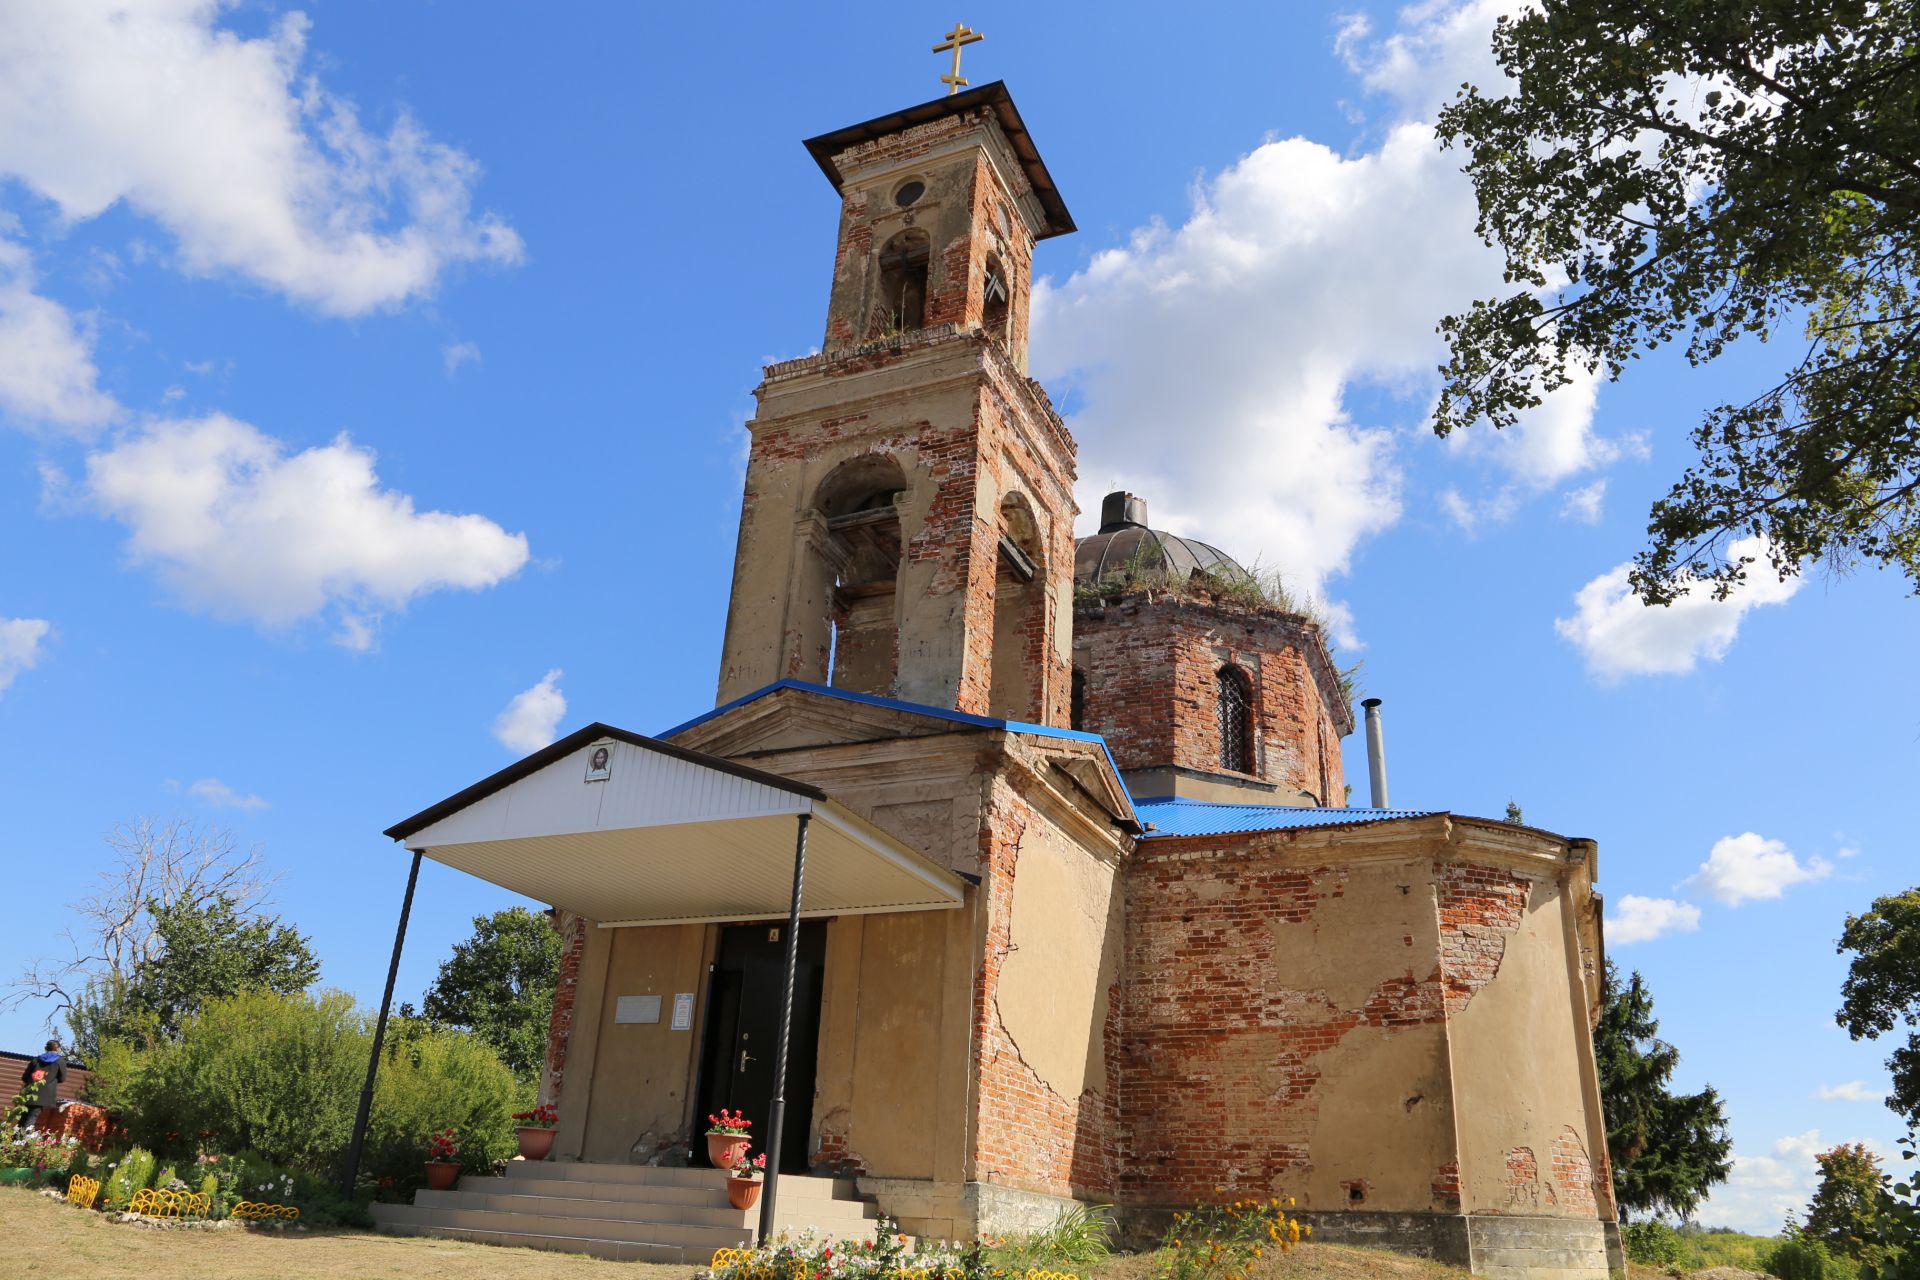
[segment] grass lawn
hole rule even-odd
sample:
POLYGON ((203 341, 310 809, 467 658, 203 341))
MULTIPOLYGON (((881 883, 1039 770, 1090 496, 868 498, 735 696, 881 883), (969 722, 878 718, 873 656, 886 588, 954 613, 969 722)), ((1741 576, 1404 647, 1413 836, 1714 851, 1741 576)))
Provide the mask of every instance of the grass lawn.
MULTIPOLYGON (((310 1280, 321 1277, 361 1280, 420 1280, 479 1276, 508 1280, 691 1280, 693 1267, 616 1262, 539 1251, 349 1231, 166 1231, 116 1223, 26 1190, 0 1189, 0 1234, 8 1275, 63 1280, 166 1280, 172 1276, 204 1280, 310 1280)), ((1368 1249, 1307 1245, 1260 1267, 1261 1280, 1465 1280, 1464 1270, 1368 1249)), ((1151 1256, 1121 1255, 1097 1269, 1095 1280, 1149 1280, 1153 1270, 1151 1256)))

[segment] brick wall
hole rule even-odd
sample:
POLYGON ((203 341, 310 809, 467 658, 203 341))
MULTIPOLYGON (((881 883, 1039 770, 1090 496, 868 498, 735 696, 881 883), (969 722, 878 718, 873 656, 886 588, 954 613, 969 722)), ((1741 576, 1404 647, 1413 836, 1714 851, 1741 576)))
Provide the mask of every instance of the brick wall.
POLYGON ((1217 604, 1186 594, 1151 588, 1077 604, 1074 618, 1075 662, 1086 670, 1086 728, 1104 734, 1122 770, 1172 765, 1221 774, 1217 671, 1229 660, 1247 672, 1253 687, 1257 769, 1251 776, 1277 785, 1281 801, 1303 803, 1303 790, 1325 806, 1346 804, 1339 740, 1353 725, 1316 625, 1297 615, 1217 604))
POLYGON ((580 969, 588 935, 588 921, 583 917, 565 912, 556 912, 562 944, 561 956, 549 1029, 546 1058, 539 1097, 540 1102, 556 1102, 560 1097, 568 1053, 580 969))

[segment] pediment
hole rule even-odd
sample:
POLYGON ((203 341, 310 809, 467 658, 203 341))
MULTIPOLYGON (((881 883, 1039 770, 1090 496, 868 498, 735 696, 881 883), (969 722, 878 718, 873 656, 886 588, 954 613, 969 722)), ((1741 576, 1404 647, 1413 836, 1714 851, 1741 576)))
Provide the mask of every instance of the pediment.
POLYGON ((974 727, 954 720, 886 705, 785 688, 744 704, 730 708, 672 735, 675 744, 724 757, 735 757, 753 753, 917 737, 967 730, 974 727))

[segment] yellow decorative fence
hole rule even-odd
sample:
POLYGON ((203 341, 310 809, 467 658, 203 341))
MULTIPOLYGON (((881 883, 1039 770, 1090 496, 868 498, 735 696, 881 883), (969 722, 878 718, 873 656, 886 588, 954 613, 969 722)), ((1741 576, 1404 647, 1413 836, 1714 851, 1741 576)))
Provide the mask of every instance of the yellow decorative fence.
POLYGON ((299 1206, 247 1201, 243 1201, 236 1205, 228 1216, 234 1219, 245 1221, 297 1221, 300 1217, 299 1206))
POLYGON ((165 1189, 143 1188, 135 1193, 129 1206, 129 1212, 151 1217, 176 1220, 206 1218, 210 1209, 210 1197, 207 1193, 178 1191, 165 1189))
POLYGON ((101 1189, 101 1183, 99 1179, 81 1175, 76 1175, 70 1179, 66 1195, 67 1201, 83 1209, 91 1209, 97 1200, 101 1189))

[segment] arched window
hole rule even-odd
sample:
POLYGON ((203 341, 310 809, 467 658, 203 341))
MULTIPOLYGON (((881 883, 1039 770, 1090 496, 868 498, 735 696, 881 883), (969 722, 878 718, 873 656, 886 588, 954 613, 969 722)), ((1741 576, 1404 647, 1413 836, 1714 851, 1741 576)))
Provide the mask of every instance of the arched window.
POLYGON ((989 697, 990 714, 1027 722, 1041 719, 1041 677, 1046 640, 1043 630, 1046 584, 1041 573, 1041 538, 1031 508, 1023 494, 1011 493, 1001 502, 1001 533, 996 560, 993 645, 989 697))
POLYGON ((1086 726, 1087 675, 1084 669, 1076 666, 1071 670, 1070 699, 1070 728, 1076 730, 1084 730, 1086 726))
POLYGON ((1246 774, 1255 773, 1253 722, 1253 702, 1251 682, 1246 673, 1236 665, 1228 664, 1219 669, 1217 676, 1220 741, 1220 767, 1224 770, 1246 774))
POLYGON ((896 584, 902 547, 900 520, 896 499, 907 486, 900 464, 889 455, 874 452, 840 464, 821 484, 813 504, 825 522, 828 537, 819 560, 827 606, 827 638, 821 649, 826 681, 835 687, 885 696, 892 694, 897 671, 898 621, 896 614, 896 584))
POLYGON ((1009 279, 1005 269, 997 255, 990 255, 985 270, 982 327, 991 336, 1004 344, 1008 338, 1008 325, 1011 301, 1009 279))
POLYGON ((891 238, 881 250, 879 257, 880 276, 879 291, 870 336, 877 337, 924 328, 930 254, 930 242, 926 232, 912 227, 891 238))

